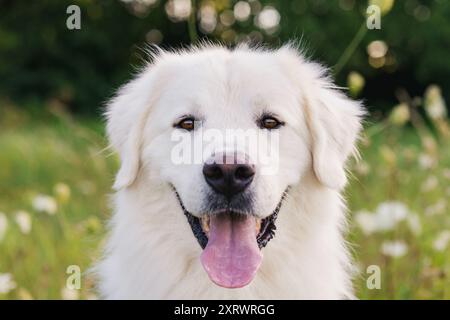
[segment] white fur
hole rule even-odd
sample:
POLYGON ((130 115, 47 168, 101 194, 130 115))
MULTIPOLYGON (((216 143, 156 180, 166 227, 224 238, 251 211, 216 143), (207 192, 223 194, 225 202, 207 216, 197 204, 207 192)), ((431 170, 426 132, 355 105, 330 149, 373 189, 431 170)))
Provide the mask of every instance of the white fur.
POLYGON ((361 127, 362 107, 335 89, 322 67, 305 59, 289 45, 277 50, 254 49, 243 46, 231 50, 214 45, 178 52, 159 52, 148 66, 132 81, 122 88, 107 108, 108 132, 112 146, 119 152, 122 162, 115 184, 117 191, 114 204, 115 210, 111 223, 111 232, 103 260, 97 266, 101 294, 106 298, 169 299, 327 299, 352 298, 351 272, 352 266, 342 234, 345 229, 345 204, 339 193, 346 184, 345 161, 354 150, 354 145, 361 127), (263 218, 273 211, 287 186, 292 186, 278 216, 276 235, 262 251, 264 256, 262 264, 254 280, 246 287, 239 289, 224 289, 212 283, 200 263, 201 249, 191 231, 170 184, 174 185, 186 207, 193 215, 201 216, 202 203, 206 186, 201 173, 201 165, 174 165, 170 160, 172 123, 177 116, 197 112, 205 118, 205 126, 209 128, 255 128, 254 115, 263 110, 275 111, 287 123, 280 131, 280 167, 276 175, 262 176, 257 173, 253 182, 255 193, 255 214, 263 218))

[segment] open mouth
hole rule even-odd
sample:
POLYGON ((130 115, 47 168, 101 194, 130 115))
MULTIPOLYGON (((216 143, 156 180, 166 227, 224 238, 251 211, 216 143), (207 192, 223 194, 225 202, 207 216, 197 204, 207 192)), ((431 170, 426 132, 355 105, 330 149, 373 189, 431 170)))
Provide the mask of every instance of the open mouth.
POLYGON ((289 189, 286 189, 272 214, 262 220, 253 215, 226 210, 210 214, 206 214, 199 218, 191 214, 184 206, 180 197, 174 187, 175 194, 196 238, 203 250, 201 257, 201 261, 211 280, 218 285, 227 288, 239 288, 247 285, 252 281, 262 261, 262 256, 261 249, 274 237, 276 228, 275 224, 279 211, 289 189))

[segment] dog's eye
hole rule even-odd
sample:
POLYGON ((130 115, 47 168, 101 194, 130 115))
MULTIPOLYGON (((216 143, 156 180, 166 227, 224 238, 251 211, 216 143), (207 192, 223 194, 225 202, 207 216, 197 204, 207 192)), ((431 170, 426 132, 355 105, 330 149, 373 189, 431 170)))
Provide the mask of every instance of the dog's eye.
POLYGON ((191 117, 188 117, 183 119, 176 124, 174 126, 177 128, 183 129, 189 131, 191 131, 195 129, 195 119, 191 117))
POLYGON ((267 129, 271 130, 273 129, 277 129, 281 126, 285 124, 284 123, 280 121, 273 116, 265 115, 259 121, 259 126, 263 129, 267 129))

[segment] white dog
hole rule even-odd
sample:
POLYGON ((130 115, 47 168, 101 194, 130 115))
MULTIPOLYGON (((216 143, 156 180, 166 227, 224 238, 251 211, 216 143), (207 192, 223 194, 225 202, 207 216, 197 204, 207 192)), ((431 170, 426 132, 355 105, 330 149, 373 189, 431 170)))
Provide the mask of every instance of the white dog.
POLYGON ((112 145, 120 155, 122 163, 115 182, 115 212, 111 222, 111 232, 104 258, 97 267, 103 298, 116 299, 332 299, 352 298, 352 265, 343 236, 346 223, 344 202, 339 193, 346 184, 345 161, 354 152, 364 112, 360 104, 349 99, 334 86, 321 66, 307 60, 290 45, 274 50, 240 46, 233 50, 212 45, 176 52, 158 52, 151 63, 133 80, 122 88, 109 105, 107 113, 107 130, 112 145), (209 132, 222 133, 227 130, 262 133, 257 146, 270 144, 269 139, 276 141, 276 152, 268 156, 264 165, 255 152, 243 148, 241 144, 220 143, 210 137, 208 147, 203 150, 201 160, 180 163, 176 158, 181 147, 186 148, 186 141, 200 141, 209 132))

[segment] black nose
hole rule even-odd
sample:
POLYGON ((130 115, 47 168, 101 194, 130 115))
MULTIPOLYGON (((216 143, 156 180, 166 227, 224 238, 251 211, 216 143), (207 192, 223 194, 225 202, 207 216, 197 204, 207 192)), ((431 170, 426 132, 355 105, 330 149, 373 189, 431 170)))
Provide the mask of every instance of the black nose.
POLYGON ((213 189, 229 198, 238 193, 244 191, 251 182, 252 182, 255 172, 254 166, 249 164, 221 164, 213 163, 211 164, 205 164, 203 168, 203 173, 206 181, 213 189))

